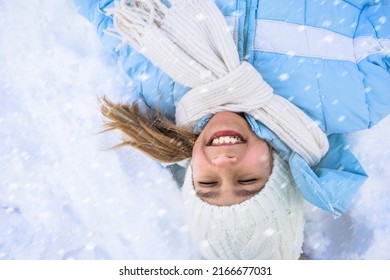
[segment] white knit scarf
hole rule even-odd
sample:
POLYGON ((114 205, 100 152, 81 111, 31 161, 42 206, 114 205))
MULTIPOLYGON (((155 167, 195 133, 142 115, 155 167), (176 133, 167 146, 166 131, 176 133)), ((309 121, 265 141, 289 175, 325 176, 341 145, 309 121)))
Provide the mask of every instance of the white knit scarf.
POLYGON ((115 7, 106 12, 114 16, 114 27, 112 31, 133 48, 139 51, 174 80, 192 89, 181 99, 176 108, 176 121, 177 125, 193 129, 203 117, 223 111, 244 112, 249 114, 268 127, 286 144, 295 152, 302 156, 310 165, 316 164, 328 150, 328 141, 324 132, 304 112, 287 100, 273 93, 273 89, 264 81, 256 69, 247 62, 240 62, 236 46, 223 16, 213 0, 169 0, 169 6, 162 4, 160 0, 120 0, 115 7))

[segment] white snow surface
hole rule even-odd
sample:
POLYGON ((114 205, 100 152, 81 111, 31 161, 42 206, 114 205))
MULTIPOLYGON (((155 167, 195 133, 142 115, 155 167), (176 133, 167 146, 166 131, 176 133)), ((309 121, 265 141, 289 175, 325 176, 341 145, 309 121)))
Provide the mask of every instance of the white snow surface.
MULTIPOLYGON (((168 170, 140 153, 129 148, 112 151, 104 150, 120 141, 120 135, 115 133, 101 133, 103 120, 98 108, 97 97, 105 95, 117 100, 129 100, 131 81, 121 71, 118 65, 103 48, 91 24, 79 14, 71 0, 32 0, 21 3, 17 1, 0 1, 0 259, 192 259, 197 257, 188 235, 182 213, 180 191, 168 170)), ((314 259, 390 259, 390 143, 390 117, 372 129, 356 133, 350 137, 351 147, 370 176, 355 200, 351 209, 339 219, 335 219, 329 214, 308 204, 305 205, 306 222, 304 252, 314 259)))

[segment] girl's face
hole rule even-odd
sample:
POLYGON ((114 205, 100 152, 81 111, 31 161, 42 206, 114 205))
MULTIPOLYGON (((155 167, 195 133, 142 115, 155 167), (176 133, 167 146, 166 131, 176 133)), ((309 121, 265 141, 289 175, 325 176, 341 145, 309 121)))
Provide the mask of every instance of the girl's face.
POLYGON ((257 137, 244 118, 235 113, 229 112, 221 112, 214 115, 205 127, 197 139, 194 146, 192 157, 193 181, 194 187, 197 194, 201 199, 213 205, 227 206, 243 202, 253 196, 261 190, 267 182, 272 170, 272 155, 269 147, 265 141, 257 137))

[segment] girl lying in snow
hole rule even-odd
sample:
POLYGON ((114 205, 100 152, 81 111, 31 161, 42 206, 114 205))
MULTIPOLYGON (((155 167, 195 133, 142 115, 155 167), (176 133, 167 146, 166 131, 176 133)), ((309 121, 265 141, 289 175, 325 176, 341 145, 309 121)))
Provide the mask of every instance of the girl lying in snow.
POLYGON ((130 145, 161 162, 182 164, 186 168, 182 191, 191 231, 203 257, 213 259, 298 259, 302 252, 304 220, 302 198, 338 217, 346 211, 366 178, 366 174, 343 140, 343 134, 372 127, 390 112, 390 21, 390 1, 306 1, 294 2, 262 0, 252 1, 173 0, 169 1, 147 0, 121 1, 75 0, 80 12, 95 24, 104 44, 116 57, 134 83, 132 93, 138 96, 139 102, 132 104, 115 104, 104 98, 101 112, 111 120, 107 128, 121 130, 127 136, 121 145, 130 145))

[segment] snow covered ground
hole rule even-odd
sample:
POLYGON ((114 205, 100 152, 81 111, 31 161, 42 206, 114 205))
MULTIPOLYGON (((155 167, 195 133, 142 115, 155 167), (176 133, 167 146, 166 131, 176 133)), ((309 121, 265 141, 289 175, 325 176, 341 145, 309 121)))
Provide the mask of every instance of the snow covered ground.
MULTIPOLYGON (((103 49, 91 25, 78 14, 71 0, 32 0, 21 3, 17 1, 0 1, 0 259, 190 259, 194 257, 194 250, 187 235, 181 213, 180 193, 169 172, 141 154, 130 149, 103 151, 118 141, 119 135, 112 133, 100 134, 103 119, 98 110, 97 96, 107 95, 117 99, 125 99, 129 89, 129 81, 103 49)), ((326 213, 309 205, 306 208, 307 223, 306 228, 305 251, 314 259, 390 259, 390 143, 390 117, 373 129, 350 136, 352 147, 370 176, 348 213, 336 220, 326 213)))

